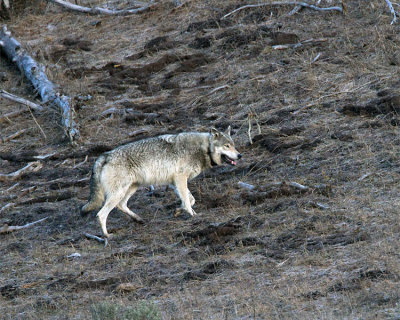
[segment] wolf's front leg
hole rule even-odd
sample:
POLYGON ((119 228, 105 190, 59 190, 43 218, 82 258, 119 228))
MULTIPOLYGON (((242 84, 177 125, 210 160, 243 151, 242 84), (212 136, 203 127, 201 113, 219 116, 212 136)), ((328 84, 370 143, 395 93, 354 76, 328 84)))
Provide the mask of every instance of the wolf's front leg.
POLYGON ((182 209, 188 212, 192 216, 196 215, 196 212, 192 209, 191 205, 192 201, 194 204, 194 198, 191 194, 187 187, 187 178, 184 176, 179 176, 175 178, 174 182, 175 190, 182 202, 182 209))

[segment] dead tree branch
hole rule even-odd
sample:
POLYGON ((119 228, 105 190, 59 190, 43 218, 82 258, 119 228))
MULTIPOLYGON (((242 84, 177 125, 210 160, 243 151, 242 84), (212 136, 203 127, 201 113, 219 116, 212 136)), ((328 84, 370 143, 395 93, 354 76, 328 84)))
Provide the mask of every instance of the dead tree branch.
POLYGON ((223 16, 222 19, 225 19, 231 15, 235 13, 244 9, 250 8, 254 8, 266 6, 272 6, 289 5, 298 6, 307 8, 318 11, 337 11, 343 13, 343 8, 338 6, 330 7, 326 7, 324 8, 309 4, 304 2, 292 1, 285 1, 281 2, 263 3, 256 4, 252 4, 243 6, 236 9, 223 16))
POLYGON ((41 111, 43 111, 43 107, 38 104, 35 103, 23 98, 10 93, 4 90, 0 90, 0 96, 11 101, 19 103, 27 106, 34 110, 41 111))
POLYGON ((29 129, 23 129, 21 130, 20 130, 9 136, 4 138, 0 138, 0 144, 5 143, 9 141, 18 137, 27 131, 29 129))
POLYGON ((26 224, 22 226, 9 226, 6 224, 2 227, 0 229, 0 234, 10 233, 11 232, 22 229, 31 227, 32 226, 45 220, 49 218, 47 217, 46 217, 39 220, 29 223, 26 224))
POLYGON ((121 16, 141 13, 151 8, 153 4, 153 1, 141 7, 133 9, 117 10, 112 10, 104 8, 98 7, 92 8, 79 6, 66 1, 60 0, 49 0, 47 1, 56 4, 65 8, 69 10, 95 15, 99 14, 110 15, 117 15, 121 16))
POLYGON ((104 243, 105 248, 106 247, 108 243, 107 238, 104 239, 94 235, 87 233, 84 234, 86 238, 95 240, 101 243, 104 243))
POLYGON ((303 42, 294 43, 292 44, 276 45, 272 46, 273 49, 278 50, 283 50, 287 49, 294 48, 294 49, 305 45, 308 44, 325 42, 328 40, 324 38, 315 39, 311 38, 313 39, 304 40, 303 42))
POLYGON ((397 14, 390 0, 386 0, 386 2, 389 8, 392 15, 393 15, 393 19, 392 20, 391 25, 395 23, 397 20, 397 14))
POLYGON ((44 66, 36 63, 21 46, 19 42, 14 38, 11 35, 6 26, 4 26, 0 34, 0 48, 10 61, 14 62, 25 76, 32 84, 34 88, 41 98, 43 103, 48 103, 62 110, 62 120, 64 129, 66 134, 70 139, 72 141, 79 137, 79 132, 73 119, 73 112, 70 106, 70 98, 66 96, 61 95, 55 91, 55 86, 47 77, 44 66))
POLYGON ((9 181, 13 181, 19 178, 24 174, 28 172, 35 172, 41 169, 43 165, 38 161, 34 162, 32 162, 30 163, 24 167, 12 173, 6 174, 0 174, 0 182, 9 181))

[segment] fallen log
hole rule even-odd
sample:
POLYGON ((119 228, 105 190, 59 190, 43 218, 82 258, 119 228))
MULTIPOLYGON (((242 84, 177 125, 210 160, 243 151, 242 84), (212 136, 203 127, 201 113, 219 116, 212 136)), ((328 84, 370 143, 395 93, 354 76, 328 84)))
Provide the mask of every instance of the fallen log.
POLYGON ((56 107, 61 110, 62 116, 62 121, 65 133, 69 138, 71 142, 79 137, 79 132, 73 119, 73 111, 70 105, 70 98, 60 94, 55 90, 55 86, 47 77, 44 66, 39 64, 22 48, 20 43, 16 39, 12 37, 6 26, 4 26, 0 34, 0 49, 7 57, 11 61, 16 64, 19 69, 30 82, 41 99, 43 103, 47 103, 51 106, 56 107))

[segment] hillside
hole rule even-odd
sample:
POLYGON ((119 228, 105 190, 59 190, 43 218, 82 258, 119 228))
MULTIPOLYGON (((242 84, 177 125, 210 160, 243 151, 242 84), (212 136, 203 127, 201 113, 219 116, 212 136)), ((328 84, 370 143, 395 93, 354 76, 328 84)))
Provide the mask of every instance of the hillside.
MULTIPOLYGON (((93 16, 69 11, 44 1, 33 1, 32 5, 18 7, 7 24, 8 28, 37 61, 45 65, 47 74, 63 93, 71 97, 82 138, 73 146, 63 136, 59 112, 47 107, 44 112, 27 112, 0 122, 2 140, 24 128, 28 130, 15 139, 0 142, 0 173, 13 173, 39 157, 41 168, 14 181, 0 182, 0 225, 18 226, 49 217, 32 227, 0 235, 0 310, 2 319, 91 319, 91 306, 105 301, 124 307, 153 302, 164 319, 394 319, 400 318, 399 209, 399 112, 400 30, 383 0, 346 1, 346 13, 317 11, 305 8, 292 15, 293 6, 268 6, 241 10, 224 19, 224 15, 249 2, 241 1, 183 1, 183 6, 175 7, 173 1, 159 0, 148 12, 129 16, 93 16), (224 131, 230 125, 242 158, 235 167, 226 165, 207 171, 188 185, 196 200, 196 218, 174 214, 179 202, 173 191, 165 187, 142 188, 129 200, 129 206, 145 220, 145 225, 134 224, 116 209, 109 216, 107 226, 114 235, 107 246, 85 237, 85 233, 102 236, 94 214, 81 218, 79 208, 88 200, 91 166, 100 154, 124 143, 161 134, 188 131, 208 131, 211 126, 224 131), (238 181, 256 186, 252 190, 242 187, 238 181)), ((0 88, 37 102, 32 89, 16 68, 2 57, 1 61, 0 88)), ((23 107, 1 98, 0 117, 23 107)), ((80 0, 79 4, 88 6, 103 5, 106 1, 80 0)), ((320 7, 340 5, 340 1, 321 0, 320 7)), ((133 1, 119 1, 118 8, 132 6, 133 1)))

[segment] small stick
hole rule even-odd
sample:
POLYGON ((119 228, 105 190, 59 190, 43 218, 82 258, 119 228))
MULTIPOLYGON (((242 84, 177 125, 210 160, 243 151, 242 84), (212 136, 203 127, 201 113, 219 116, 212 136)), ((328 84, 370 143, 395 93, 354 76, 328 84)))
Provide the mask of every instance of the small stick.
POLYGON ((94 235, 87 233, 83 234, 89 239, 92 239, 104 244, 105 248, 107 246, 108 242, 107 238, 104 239, 94 235))
POLYGON ((5 143, 9 141, 18 137, 27 131, 29 129, 24 129, 20 130, 13 134, 7 137, 3 138, 1 138, 0 143, 1 145, 1 143, 5 143))
POLYGON ((42 155, 35 156, 32 158, 39 160, 43 160, 48 158, 56 154, 56 152, 53 152, 53 153, 42 155))
POLYGON ((316 39, 310 38, 312 39, 305 40, 305 41, 293 44, 277 45, 272 46, 273 49, 278 50, 282 50, 292 48, 297 48, 302 46, 305 44, 319 42, 325 42, 328 40, 323 38, 316 39))
POLYGON ((11 232, 22 229, 31 227, 32 226, 45 220, 49 218, 47 217, 46 217, 34 222, 28 223, 22 226, 9 226, 6 224, 2 227, 0 229, 0 234, 10 233, 11 232))
POLYGON ((337 6, 333 7, 331 7, 323 8, 308 4, 309 3, 294 1, 285 1, 283 2, 279 2, 265 3, 246 5, 238 8, 227 14, 222 17, 222 19, 225 19, 231 15, 235 13, 244 9, 251 8, 255 8, 265 6, 271 6, 288 5, 292 5, 304 7, 318 11, 338 11, 342 13, 343 13, 343 8, 337 6))
POLYGON ((239 186, 248 190, 254 190, 255 188, 255 186, 251 184, 246 183, 239 181, 238 184, 239 186))
POLYGON ((38 161, 34 162, 32 162, 27 165, 24 167, 12 173, 6 174, 0 174, 0 180, 1 182, 8 181, 12 181, 17 179, 27 172, 35 172, 41 169, 44 166, 38 161))
POLYGON ((84 161, 81 162, 77 164, 72 168, 75 169, 82 165, 86 163, 88 159, 88 155, 87 154, 84 160, 84 161))
POLYGON ((249 112, 248 119, 248 132, 249 142, 251 146, 253 143, 251 135, 252 124, 251 123, 252 114, 250 113, 249 112))
POLYGON ((139 129, 129 133, 128 134, 129 137, 133 137, 138 135, 141 134, 149 132, 149 129, 145 128, 141 128, 143 129, 139 129))
POLYGON ((1 97, 9 100, 15 102, 25 105, 34 110, 41 111, 43 111, 43 107, 40 105, 23 98, 10 93, 4 90, 0 90, 0 95, 1 97))
POLYGON ((19 111, 14 111, 0 116, 0 123, 4 122, 8 122, 11 123, 11 118, 14 118, 24 113, 28 112, 28 110, 17 110, 19 111))
POLYGON ((9 203, 0 208, 0 213, 4 212, 6 209, 16 206, 16 203, 9 203))
POLYGON ((304 191, 309 189, 309 187, 308 187, 296 182, 289 182, 288 184, 293 187, 298 189, 304 191))

